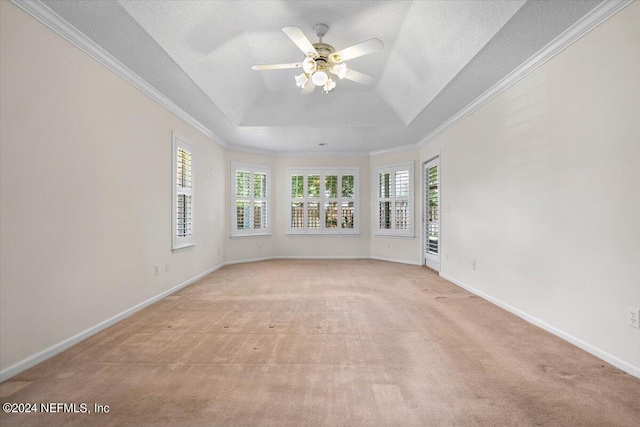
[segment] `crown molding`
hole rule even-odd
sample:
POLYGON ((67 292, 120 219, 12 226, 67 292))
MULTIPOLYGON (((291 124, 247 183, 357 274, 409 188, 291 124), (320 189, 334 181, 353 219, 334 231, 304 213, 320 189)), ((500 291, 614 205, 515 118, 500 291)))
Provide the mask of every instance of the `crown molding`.
POLYGON ((317 158, 321 157, 330 158, 342 157, 355 158, 368 158, 370 153, 364 152, 347 152, 329 151, 325 152, 319 151, 308 152, 300 151, 292 151, 288 152, 264 150, 233 144, 228 144, 225 148, 229 151, 239 152, 248 154, 252 154, 277 158, 289 158, 310 157, 317 158))
POLYGON ((209 129, 138 75, 131 70, 76 28, 65 20, 39 0, 11 0, 12 3, 39 21, 69 42, 119 76, 133 86, 200 132, 208 138, 225 148, 227 144, 219 138, 209 129))
POLYGON ((370 156, 368 152, 348 152, 330 151, 324 152, 318 151, 308 152, 300 151, 298 152, 292 151, 290 152, 277 152, 275 156, 279 158, 298 158, 302 157, 309 158, 307 157, 320 158, 369 158, 370 156))
MULTIPOLYGON (((409 149, 422 148, 428 143, 483 106, 533 71, 554 57, 600 24, 608 19, 636 0, 605 0, 597 6, 566 30, 510 73, 461 110, 443 123, 414 145, 385 150, 384 154, 399 151, 404 151, 405 147, 409 149)), ((374 151, 369 154, 374 155, 374 151)))
POLYGON ((389 154, 410 151, 419 150, 425 144, 422 142, 418 142, 418 143, 407 145, 396 147, 385 149, 377 150, 369 152, 369 154, 371 157, 389 154))

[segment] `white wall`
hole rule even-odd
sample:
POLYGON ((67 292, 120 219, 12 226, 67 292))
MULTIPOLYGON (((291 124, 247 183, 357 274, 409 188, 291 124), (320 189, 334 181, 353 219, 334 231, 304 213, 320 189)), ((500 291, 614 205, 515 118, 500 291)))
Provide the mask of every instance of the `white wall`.
POLYGON ((627 326, 627 306, 640 307, 640 120, 640 3, 635 2, 422 149, 422 162, 441 152, 442 180, 442 203, 450 209, 442 211, 442 274, 476 289, 546 324, 635 367, 640 373, 640 330, 627 326), (477 262, 477 271, 470 267, 474 258, 477 262))
POLYGON ((2 371, 222 263, 216 252, 222 248, 224 234, 219 225, 224 219, 224 153, 222 149, 98 63, 9 2, 1 1, 0 6, 0 35, 2 42, 0 61, 0 151, 1 170, 0 327, 1 356, 0 367, 2 371), (174 129, 193 141, 195 157, 195 216, 196 246, 193 250, 171 254, 171 145, 171 134, 174 129), (160 265, 160 276, 153 276, 153 265, 160 265), (164 263, 169 263, 170 273, 164 273, 164 263))

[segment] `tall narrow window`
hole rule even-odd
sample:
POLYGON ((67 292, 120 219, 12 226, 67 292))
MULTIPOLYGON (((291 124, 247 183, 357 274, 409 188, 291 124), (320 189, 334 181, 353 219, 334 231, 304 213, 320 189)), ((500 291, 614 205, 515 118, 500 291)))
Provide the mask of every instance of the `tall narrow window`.
POLYGON ((383 235, 413 236, 413 163, 391 166, 378 168, 376 181, 377 191, 377 207, 378 217, 376 234, 383 235))
POLYGON ((425 227, 424 230, 424 264, 431 268, 440 271, 440 247, 439 243, 441 231, 440 226, 441 217, 440 215, 441 195, 440 180, 441 173, 440 162, 440 158, 436 157, 425 163, 423 168, 424 214, 425 227))
POLYGON ((427 253, 437 255, 439 250, 439 182, 438 163, 431 165, 427 165, 425 178, 427 189, 427 232, 426 249, 427 253))
POLYGON ((193 232, 194 226, 194 207, 193 209, 194 195, 193 162, 193 143, 174 132, 172 146, 173 154, 172 171, 173 177, 172 206, 172 250, 177 251, 190 248, 195 245, 193 232))
POLYGON ((265 167, 232 163, 231 172, 232 176, 231 201, 231 237, 254 235, 263 235, 270 234, 269 199, 270 169, 265 167))
POLYGON ((358 168, 317 168, 315 169, 289 169, 287 174, 289 193, 290 219, 287 234, 355 234, 359 233, 358 224, 358 168))

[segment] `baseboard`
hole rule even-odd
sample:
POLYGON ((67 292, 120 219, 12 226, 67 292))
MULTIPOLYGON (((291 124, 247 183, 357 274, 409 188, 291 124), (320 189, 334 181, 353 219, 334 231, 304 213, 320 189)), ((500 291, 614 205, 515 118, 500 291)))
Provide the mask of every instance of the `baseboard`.
POLYGON ((365 259, 369 259, 369 256, 274 256, 273 259, 304 260, 350 260, 365 259))
POLYGON ((506 303, 446 274, 440 273, 441 277, 494 304, 514 314, 530 323, 547 331, 616 367, 636 377, 640 378, 640 368, 622 360, 615 356, 575 337, 506 303))
POLYGON ((416 265, 421 266, 420 262, 416 261, 405 260, 399 259, 395 259, 383 257, 371 256, 370 259, 374 259, 375 260, 391 262, 405 264, 412 265, 416 265))
POLYGON ((247 263, 264 261, 280 259, 287 260, 285 259, 294 260, 336 260, 343 259, 347 260, 362 259, 370 259, 370 256, 269 256, 271 257, 266 257, 246 259, 240 260, 228 261, 223 265, 230 265, 247 263))
POLYGON ((140 303, 98 324, 42 351, 19 362, 1 371, 0 372, 0 382, 3 382, 20 373, 50 358, 112 325, 142 309, 175 292, 182 288, 195 282, 205 276, 212 273, 221 268, 225 264, 220 264, 174 287, 140 303))
POLYGON ((256 258, 246 259, 240 260, 228 261, 223 264, 224 266, 231 265, 248 263, 264 261, 271 260, 274 258, 272 257, 262 257, 260 258, 256 258))

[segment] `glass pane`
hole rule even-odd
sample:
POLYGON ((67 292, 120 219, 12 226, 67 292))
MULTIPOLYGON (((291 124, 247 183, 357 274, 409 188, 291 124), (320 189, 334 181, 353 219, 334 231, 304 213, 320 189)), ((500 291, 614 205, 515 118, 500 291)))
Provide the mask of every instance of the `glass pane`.
POLYGON ((427 170, 428 194, 427 242, 427 251, 433 254, 438 254, 439 222, 439 211, 438 207, 439 201, 439 187, 438 167, 436 164, 427 170))
POLYGON ((354 216, 355 212, 354 207, 354 202, 342 202, 342 211, 341 228, 352 229, 354 228, 354 216))
POLYGON ((409 230, 409 201, 395 201, 395 226, 396 230, 409 230))
POLYGON ((304 228, 304 202, 293 202, 291 208, 291 228, 304 228))
POLYGON ((259 229, 263 229, 267 228, 267 211, 266 202, 262 201, 256 201, 254 205, 254 214, 253 219, 254 225, 254 229, 258 230, 259 229))
POLYGON ((238 230, 249 229, 250 227, 250 202, 246 201, 236 201, 237 223, 236 225, 238 230))
MULTIPOLYGON (((338 203, 336 202, 325 202, 325 228, 338 228, 338 215, 337 211, 338 203)), ((336 184, 337 182, 337 176, 336 178, 336 184)))
POLYGON ((308 178, 307 182, 308 190, 308 197, 317 198, 321 197, 320 196, 320 176, 318 175, 309 175, 308 178))
POLYGON ((390 196, 390 191, 391 185, 390 181, 391 175, 390 173, 381 173, 383 174, 379 174, 379 197, 384 199, 385 198, 389 198, 390 196))
POLYGON ((267 184, 267 178, 266 174, 262 173, 254 173, 254 197, 259 198, 267 198, 267 192, 266 188, 267 184))
POLYGON ((330 198, 338 198, 338 175, 326 175, 325 178, 325 197, 330 198))
POLYGON ((354 176, 352 175, 343 175, 342 178, 342 197, 345 198, 353 198, 354 196, 354 176))
POLYGON ((293 175, 291 178, 291 192, 292 198, 300 198, 304 197, 304 184, 303 175, 293 175))
POLYGON ((308 217, 308 228, 312 228, 316 229, 320 228, 320 206, 318 202, 308 202, 308 209, 307 213, 308 217))
POLYGON ((191 196, 183 194, 178 194, 177 199, 177 219, 176 224, 177 228, 176 232, 178 237, 187 237, 192 235, 192 211, 191 196))
POLYGON ((409 197, 409 173, 408 169, 403 171, 396 171, 395 176, 395 191, 396 197, 409 197))
POLYGON ((236 171, 236 197, 250 197, 251 193, 250 192, 250 187, 251 173, 247 171, 236 171))
POLYGON ((184 188, 191 188, 191 179, 192 175, 191 162, 191 152, 188 151, 178 146, 177 153, 177 186, 184 188))
POLYGON ((379 223, 380 229, 391 229, 391 202, 385 201, 387 202, 379 202, 379 223))

